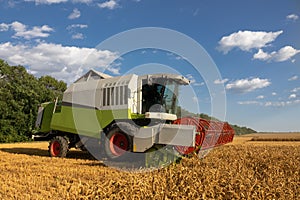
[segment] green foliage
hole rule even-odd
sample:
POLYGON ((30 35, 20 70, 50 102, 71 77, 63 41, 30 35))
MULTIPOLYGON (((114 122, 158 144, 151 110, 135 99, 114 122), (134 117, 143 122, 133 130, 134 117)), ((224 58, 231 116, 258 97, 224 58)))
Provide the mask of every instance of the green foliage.
POLYGON ((38 105, 43 102, 52 100, 61 95, 66 88, 66 84, 61 81, 58 81, 51 77, 47 76, 37 79, 32 75, 27 73, 26 69, 21 66, 10 66, 2 60, 0 60, 0 142, 17 142, 29 140, 29 138, 34 128, 38 105))
POLYGON ((238 125, 231 125, 231 126, 235 131, 236 135, 240 135, 247 134, 256 133, 256 131, 250 128, 237 126, 238 125))
MULTIPOLYGON (((210 120, 221 121, 217 119, 208 115, 203 113, 199 114, 196 114, 188 111, 180 107, 178 107, 177 110, 177 116, 178 118, 183 117, 199 117, 208 120, 210 120)), ((245 134, 256 133, 256 131, 250 128, 245 127, 241 127, 237 125, 234 125, 230 124, 231 126, 234 130, 236 135, 241 135, 245 134)))

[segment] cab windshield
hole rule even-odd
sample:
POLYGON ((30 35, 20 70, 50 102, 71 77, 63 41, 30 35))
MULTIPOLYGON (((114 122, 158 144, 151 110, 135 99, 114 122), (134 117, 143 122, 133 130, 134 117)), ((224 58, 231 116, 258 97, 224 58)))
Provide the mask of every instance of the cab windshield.
POLYGON ((177 108, 178 85, 178 83, 172 80, 168 79, 155 79, 152 84, 147 84, 145 79, 144 81, 143 79, 142 96, 142 113, 149 112, 161 112, 173 114, 176 114, 177 108))

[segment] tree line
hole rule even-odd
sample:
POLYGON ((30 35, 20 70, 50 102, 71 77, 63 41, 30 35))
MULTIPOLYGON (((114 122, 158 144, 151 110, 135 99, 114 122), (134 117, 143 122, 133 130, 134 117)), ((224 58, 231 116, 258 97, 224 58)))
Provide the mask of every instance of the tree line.
POLYGON ((11 66, 4 61, 0 59, 0 143, 15 142, 28 141, 30 139, 35 127, 35 122, 39 104, 49 101, 53 101, 57 97, 61 97, 67 86, 63 81, 59 81, 50 76, 43 76, 38 78, 28 73, 25 67, 21 66, 11 66))
MULTIPOLYGON (((184 109, 179 106, 177 110, 177 116, 178 118, 187 116, 194 117, 199 117, 208 120, 210 120, 221 121, 216 118, 215 118, 203 113, 199 114, 193 113, 188 111, 184 109)), ((240 135, 247 134, 256 133, 256 131, 252 129, 247 127, 243 127, 236 125, 230 124, 230 125, 234 130, 236 135, 240 135)))

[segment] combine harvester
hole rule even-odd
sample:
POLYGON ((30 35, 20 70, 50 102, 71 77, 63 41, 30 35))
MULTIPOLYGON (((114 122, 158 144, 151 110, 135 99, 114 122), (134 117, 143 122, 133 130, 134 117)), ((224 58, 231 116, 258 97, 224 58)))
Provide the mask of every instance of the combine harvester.
POLYGON ((186 117, 177 119, 176 113, 178 98, 178 89, 180 85, 188 85, 190 81, 181 75, 169 74, 158 74, 139 76, 134 74, 117 77, 112 77, 94 70, 90 70, 67 88, 61 101, 43 103, 39 109, 36 125, 39 130, 32 136, 35 140, 50 141, 49 148, 50 157, 65 157, 70 148, 87 149, 95 158, 113 161, 132 160, 137 157, 144 157, 145 166, 162 166, 167 163, 173 162, 183 155, 187 155, 228 143, 233 141, 234 131, 227 122, 209 121, 199 118, 186 117))

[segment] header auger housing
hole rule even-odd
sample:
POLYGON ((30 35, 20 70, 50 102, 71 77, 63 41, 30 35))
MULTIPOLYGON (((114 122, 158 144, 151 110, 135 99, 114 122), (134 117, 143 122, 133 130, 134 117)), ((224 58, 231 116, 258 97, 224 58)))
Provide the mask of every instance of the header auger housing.
POLYGON ((105 157, 110 160, 119 160, 144 153, 151 152, 145 159, 148 166, 152 159, 170 160, 170 154, 176 155, 175 159, 180 155, 187 155, 193 152, 225 144, 232 141, 234 134, 233 129, 225 122, 209 121, 199 118, 186 117, 177 119, 178 86, 189 84, 189 80, 182 76, 173 74, 158 74, 139 76, 134 74, 117 77, 113 77, 96 71, 90 70, 67 88, 63 95, 62 101, 44 103, 40 106, 36 125, 39 131, 33 136, 35 140, 50 140, 49 149, 50 156, 57 157, 65 157, 70 148, 88 149, 96 157, 105 157))

